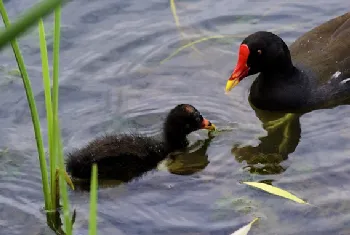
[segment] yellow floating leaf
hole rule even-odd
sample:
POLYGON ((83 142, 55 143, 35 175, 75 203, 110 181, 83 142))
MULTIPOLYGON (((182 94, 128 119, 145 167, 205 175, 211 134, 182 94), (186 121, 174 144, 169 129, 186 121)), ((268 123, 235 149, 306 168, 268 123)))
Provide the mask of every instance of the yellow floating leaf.
POLYGON ((308 203, 292 194, 287 191, 281 189, 264 183, 252 182, 243 182, 243 183, 260 189, 275 195, 283 197, 294 201, 303 204, 308 204, 308 203))
POLYGON ((257 218, 256 218, 248 224, 242 227, 230 235, 247 235, 250 230, 253 223, 259 219, 257 218))

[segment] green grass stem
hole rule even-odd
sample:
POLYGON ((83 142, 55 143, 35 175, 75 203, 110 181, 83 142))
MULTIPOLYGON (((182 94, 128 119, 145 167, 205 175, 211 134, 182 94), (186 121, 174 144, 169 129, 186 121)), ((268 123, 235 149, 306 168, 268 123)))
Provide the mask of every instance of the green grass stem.
POLYGON ((97 165, 93 163, 91 179, 90 196, 90 208, 89 227, 89 235, 97 235, 97 190, 97 178, 98 172, 97 165))
MULTIPOLYGON (((53 54, 53 80, 52 101, 53 121, 52 132, 53 136, 57 136, 57 132, 58 132, 56 123, 57 123, 59 119, 58 112, 59 82, 58 83, 59 75, 59 70, 60 36, 60 28, 61 8, 57 7, 55 10, 54 25, 54 31, 53 54)), ((55 173, 56 164, 57 160, 56 158, 57 154, 57 141, 53 141, 52 144, 53 151, 52 155, 50 159, 51 179, 51 188, 56 190, 56 181, 52 180, 55 173)), ((53 205, 56 206, 58 205, 53 205)))
POLYGON ((55 158, 56 152, 55 154, 53 143, 54 141, 52 129, 53 129, 52 103, 51 98, 51 87, 50 80, 49 65, 48 60, 47 45, 45 35, 44 23, 41 18, 38 25, 39 29, 40 47, 41 56, 42 64, 42 70, 43 82, 45 98, 45 102, 47 118, 47 127, 49 158, 50 164, 51 194, 52 209, 55 210, 56 208, 56 188, 55 184, 56 180, 55 176, 56 164, 55 158))
MULTIPOLYGON (((66 178, 66 173, 64 165, 64 161, 61 138, 61 135, 59 131, 57 131, 56 134, 55 139, 57 142, 58 146, 57 151, 58 149, 58 159, 60 171, 60 178, 59 183, 60 193, 63 203, 63 211, 64 223, 66 235, 72 235, 72 222, 70 214, 70 210, 68 194, 67 186, 65 176, 66 178)), ((60 129, 60 127, 58 119, 56 123, 57 130, 61 130, 60 129)))

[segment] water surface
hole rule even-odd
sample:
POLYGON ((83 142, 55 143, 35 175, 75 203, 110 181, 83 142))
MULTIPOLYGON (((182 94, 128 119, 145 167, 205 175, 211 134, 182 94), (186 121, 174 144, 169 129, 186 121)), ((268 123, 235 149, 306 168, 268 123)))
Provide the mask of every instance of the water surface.
MULTIPOLYGON (((81 146, 96 136, 108 132, 136 131, 153 136, 160 135, 163 118, 170 109, 180 103, 191 103, 221 129, 226 130, 210 140, 204 130, 191 134, 189 151, 180 158, 178 163, 167 167, 163 165, 136 181, 116 187, 100 188, 98 209, 100 234, 229 234, 258 216, 262 219, 252 227, 251 235, 274 234, 349 234, 350 152, 350 106, 340 106, 333 109, 315 111, 289 120, 275 128, 269 129, 267 121, 277 119, 274 115, 254 111, 247 101, 248 93, 252 78, 246 79, 227 96, 223 92, 226 81, 236 61, 236 49, 244 36, 258 30, 272 30, 280 35, 288 44, 313 27, 350 9, 350 3, 344 0, 284 1, 223 0, 181 1, 176 2, 181 31, 176 27, 168 1, 119 1, 107 0, 93 1, 73 0, 62 9, 62 28, 60 86, 60 113, 65 151, 81 146), (245 180, 270 182, 274 185, 286 189, 311 203, 313 207, 300 205, 241 184, 245 180), (161 62, 187 42, 214 35, 230 35, 224 38, 208 40, 183 50, 165 62, 161 62)), ((1 53, 0 112, 0 146, 4 151, 0 155, 0 222, 1 234, 52 234, 45 226, 45 218, 41 210, 43 202, 39 167, 30 115, 21 81, 12 70, 17 66, 9 47, 1 53)), ((19 41, 29 71, 46 139, 46 121, 37 30, 35 28, 19 41)), ((88 226, 89 193, 76 191, 70 193, 72 206, 77 209, 76 234, 86 234, 88 226)), ((32 0, 6 1, 6 6, 12 19, 27 7, 36 3, 32 0)), ((45 25, 47 32, 48 42, 52 42, 52 18, 48 18, 45 25)))

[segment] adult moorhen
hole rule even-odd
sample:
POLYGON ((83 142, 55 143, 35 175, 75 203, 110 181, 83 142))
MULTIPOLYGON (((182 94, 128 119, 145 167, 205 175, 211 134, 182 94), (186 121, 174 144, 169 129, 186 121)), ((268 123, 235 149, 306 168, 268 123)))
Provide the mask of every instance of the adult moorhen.
POLYGON ((329 21, 311 30, 296 40, 289 48, 281 38, 270 32, 260 31, 252 34, 245 38, 241 44, 239 50, 238 62, 231 76, 227 82, 226 89, 226 94, 244 78, 250 75, 260 73, 251 86, 249 100, 255 107, 262 110, 288 112, 298 113, 311 110, 333 106, 345 101, 350 97, 350 11, 329 21))

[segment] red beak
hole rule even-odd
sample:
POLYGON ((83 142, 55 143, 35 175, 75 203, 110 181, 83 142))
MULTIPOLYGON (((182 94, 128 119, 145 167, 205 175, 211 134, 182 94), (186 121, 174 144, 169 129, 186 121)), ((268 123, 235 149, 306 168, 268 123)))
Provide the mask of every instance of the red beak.
POLYGON ((234 87, 244 78, 248 75, 249 69, 249 68, 247 65, 247 63, 249 55, 250 52, 248 47, 245 43, 240 46, 238 60, 235 68, 233 72, 227 82, 225 91, 228 92, 234 87))

